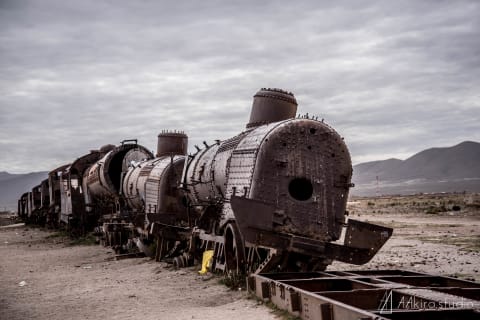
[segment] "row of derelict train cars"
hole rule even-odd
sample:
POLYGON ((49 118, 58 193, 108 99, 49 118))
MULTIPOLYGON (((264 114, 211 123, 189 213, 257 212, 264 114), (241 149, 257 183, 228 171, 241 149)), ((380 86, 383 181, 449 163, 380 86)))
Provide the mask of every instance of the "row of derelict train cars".
POLYGON ((29 192, 22 195, 18 202, 18 213, 26 222, 64 228, 77 235, 95 231, 103 242, 121 253, 138 250, 159 260, 171 262, 179 268, 200 261, 204 250, 213 250, 212 270, 223 272, 254 273, 270 271, 323 271, 334 259, 354 264, 367 263, 391 235, 391 229, 347 218, 346 204, 351 183, 352 167, 348 149, 341 136, 323 121, 307 116, 297 116, 297 102, 293 94, 279 89, 262 89, 255 93, 249 122, 241 133, 226 140, 206 143, 193 154, 187 154, 187 137, 182 131, 164 131, 158 135, 157 151, 155 155, 135 140, 127 140, 116 146, 106 145, 50 172, 47 178, 29 192), (344 233, 344 242, 338 241, 344 233))

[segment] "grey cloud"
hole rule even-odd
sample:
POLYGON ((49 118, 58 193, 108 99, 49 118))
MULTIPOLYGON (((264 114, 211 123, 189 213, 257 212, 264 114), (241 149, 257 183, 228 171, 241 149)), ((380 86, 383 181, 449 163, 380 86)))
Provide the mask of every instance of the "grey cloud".
POLYGON ((480 133, 476 127, 479 119, 480 101, 478 94, 480 67, 479 19, 480 5, 475 1, 410 1, 402 2, 340 1, 336 2, 302 1, 294 3, 273 1, 227 3, 220 1, 101 2, 97 1, 66 2, 65 1, 0 1, 0 147, 2 151, 0 170, 19 172, 42 170, 70 161, 91 149, 128 138, 136 138, 150 149, 155 149, 156 135, 163 129, 185 130, 190 137, 190 146, 215 139, 225 139, 243 130, 248 119, 252 96, 261 87, 280 87, 293 91, 299 102, 299 112, 319 115, 344 135, 355 162, 393 157, 406 157, 427 147, 455 144, 463 140, 480 140, 480 133))

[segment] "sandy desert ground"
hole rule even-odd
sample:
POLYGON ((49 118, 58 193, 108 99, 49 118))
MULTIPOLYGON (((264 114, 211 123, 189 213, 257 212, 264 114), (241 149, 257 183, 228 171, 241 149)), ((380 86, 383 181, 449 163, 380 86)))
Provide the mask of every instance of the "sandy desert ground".
MULTIPOLYGON (((286 316, 274 312, 262 303, 252 298, 244 291, 232 291, 221 283, 221 277, 197 275, 195 268, 172 270, 163 263, 156 263, 148 258, 138 258, 115 261, 113 253, 110 249, 95 245, 71 245, 71 240, 59 236, 58 232, 22 226, 16 228, 0 227, 0 311, 0 319, 153 319, 282 319, 286 316)), ((394 235, 371 262, 361 267, 335 262, 328 270, 381 269, 405 269, 480 281, 480 209, 474 204, 468 205, 464 195, 418 197, 392 197, 377 199, 353 199, 349 206, 350 218, 370 221, 395 227, 394 235)))
POLYGON ((336 262, 329 266, 327 270, 394 269, 402 269, 438 275, 451 276, 467 280, 480 281, 480 206, 478 202, 478 195, 448 194, 408 196, 356 199, 349 203, 350 218, 376 223, 394 228, 393 236, 370 262, 362 266, 354 266, 336 262))

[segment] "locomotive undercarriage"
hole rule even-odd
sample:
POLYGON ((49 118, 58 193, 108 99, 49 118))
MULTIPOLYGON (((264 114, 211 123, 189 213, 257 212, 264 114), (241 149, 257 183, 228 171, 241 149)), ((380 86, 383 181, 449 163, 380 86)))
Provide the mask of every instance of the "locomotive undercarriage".
POLYGON ((156 235, 157 250, 155 257, 156 262, 162 260, 172 263, 177 268, 190 266, 195 263, 200 263, 202 259, 202 253, 208 250, 214 250, 210 267, 210 271, 227 274, 247 274, 265 272, 276 272, 322 271, 332 262, 330 258, 323 256, 313 257, 309 254, 271 248, 250 243, 244 242, 239 229, 235 222, 231 221, 221 230, 216 233, 207 233, 203 230, 196 228, 192 229, 156 224, 152 225, 152 233, 156 235))
POLYGON ((110 246, 119 254, 130 252, 141 252, 148 256, 155 257, 155 261, 165 261, 171 263, 177 268, 186 267, 202 261, 202 253, 208 250, 213 250, 213 256, 209 266, 211 271, 227 274, 245 274, 267 272, 301 272, 322 271, 335 260, 356 264, 363 264, 371 259, 391 235, 392 229, 352 220, 346 224, 345 239, 344 244, 332 243, 279 232, 266 228, 273 224, 264 222, 273 216, 268 204, 241 197, 232 196, 231 202, 236 218, 222 225, 220 217, 214 210, 209 210, 207 206, 202 215, 196 219, 195 227, 182 226, 174 221, 174 215, 164 214, 142 214, 126 213, 103 216, 103 225, 101 229, 104 244, 110 246))

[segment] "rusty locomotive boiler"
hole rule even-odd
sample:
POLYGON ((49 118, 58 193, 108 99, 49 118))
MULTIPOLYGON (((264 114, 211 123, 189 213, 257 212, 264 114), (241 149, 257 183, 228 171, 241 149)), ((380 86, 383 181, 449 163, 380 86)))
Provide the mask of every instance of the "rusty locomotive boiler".
MULTIPOLYGON (((352 167, 348 149, 341 136, 327 124, 307 116, 297 117, 297 102, 293 94, 279 89, 264 89, 255 94, 249 121, 244 131, 231 138, 207 145, 192 155, 187 155, 188 137, 182 132, 163 131, 159 136, 156 156, 134 141, 126 141, 119 146, 106 146, 54 171, 50 178, 50 207, 54 207, 60 221, 68 225, 74 221, 80 227, 97 223, 104 237, 105 243, 119 250, 139 250, 150 255, 154 247, 156 259, 169 261, 180 267, 201 260, 203 251, 213 250, 212 269, 224 272, 248 273, 272 270, 287 271, 309 271, 322 270, 334 260, 357 264, 367 263, 391 235, 391 229, 346 218, 346 204, 351 183, 352 167), (343 230, 345 234, 343 245, 339 243, 343 230)), ((24 195, 19 202, 19 210, 28 211, 28 197, 24 195)))
POLYGON ((119 211, 117 200, 122 184, 122 173, 126 172, 132 162, 148 159, 153 157, 152 153, 144 147, 137 144, 137 140, 124 140, 121 145, 110 149, 105 155, 86 170, 83 176, 83 182, 85 189, 85 201, 88 207, 93 201, 102 202, 103 210, 111 210, 112 215, 119 211))
MULTIPOLYGON (((181 192, 178 188, 187 153, 188 137, 182 132, 173 132, 165 131, 158 135, 158 144, 156 157, 133 164, 124 176, 122 188, 122 193, 133 212, 134 222, 137 232, 142 240, 154 240, 159 236, 155 228, 155 224, 173 225, 177 227, 189 227, 187 210, 181 192)), ((177 240, 174 236, 172 240, 177 240)))
POLYGON ((349 152, 343 140, 334 129, 324 123, 307 117, 296 118, 297 102, 293 94, 277 89, 261 89, 254 97, 250 118, 245 131, 236 136, 209 146, 199 151, 186 162, 182 182, 190 213, 197 220, 193 232, 193 242, 205 249, 214 249, 214 269, 244 272, 275 269, 286 270, 322 270, 334 259, 357 264, 363 264, 370 260, 391 234, 391 229, 349 219, 346 231, 346 242, 342 245, 332 243, 340 238, 342 229, 345 224, 346 206, 351 181, 352 167, 349 152))
MULTIPOLYGON (((131 206, 137 210, 136 229, 146 237, 155 237, 157 241, 156 259, 170 257, 179 266, 188 264, 192 257, 199 259, 204 250, 214 250, 213 268, 224 271, 247 272, 273 269, 290 270, 322 270, 334 259, 359 264, 367 262, 391 235, 391 229, 351 220, 346 230, 347 240, 343 245, 331 243, 339 239, 345 222, 346 205, 352 170, 350 156, 342 138, 329 126, 320 121, 306 118, 296 118, 297 104, 293 94, 276 89, 262 89, 255 96, 249 123, 245 131, 232 138, 209 145, 186 158, 183 138, 169 141, 173 151, 169 155, 157 151, 158 158, 134 166, 125 176, 123 192, 131 206), (178 174, 183 164, 183 175, 178 174)), ((159 146, 163 140, 159 135, 159 146)))

